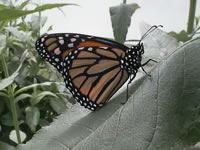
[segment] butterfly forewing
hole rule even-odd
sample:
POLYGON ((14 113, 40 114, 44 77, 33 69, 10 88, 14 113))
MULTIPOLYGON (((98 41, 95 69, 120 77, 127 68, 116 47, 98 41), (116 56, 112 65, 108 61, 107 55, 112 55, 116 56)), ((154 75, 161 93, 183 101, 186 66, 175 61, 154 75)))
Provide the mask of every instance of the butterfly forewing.
POLYGON ((60 73, 62 73, 63 58, 67 55, 72 51, 73 51, 75 47, 83 41, 84 41, 84 39, 80 39, 78 35, 72 34, 52 34, 48 35, 45 35, 37 40, 36 43, 36 48, 41 57, 43 58, 55 67, 57 68, 60 73))

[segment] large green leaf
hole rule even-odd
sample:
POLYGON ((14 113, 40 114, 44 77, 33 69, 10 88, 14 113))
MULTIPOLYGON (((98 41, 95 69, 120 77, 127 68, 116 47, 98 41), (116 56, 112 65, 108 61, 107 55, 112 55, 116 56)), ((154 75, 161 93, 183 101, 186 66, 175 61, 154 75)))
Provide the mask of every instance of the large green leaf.
POLYGON ((33 10, 23 10, 12 8, 8 8, 0 9, 0 21, 3 21, 16 19, 20 17, 25 16, 29 14, 36 13, 34 12, 39 12, 50 9, 54 8, 61 7, 69 5, 73 5, 75 4, 64 3, 62 4, 47 4, 40 6, 37 7, 33 10))
POLYGON ((110 9, 110 13, 112 24, 112 26, 114 34, 115 40, 121 43, 125 43, 124 42, 126 38, 126 35, 131 22, 131 18, 132 14, 140 7, 136 4, 132 3, 133 4, 122 4, 118 6, 112 7, 110 9))
POLYGON ((3 150, 14 150, 14 147, 4 142, 0 141, 0 149, 3 150))
POLYGON ((122 105, 121 102, 125 101, 126 95, 124 91, 101 109, 95 112, 91 112, 81 107, 76 105, 59 116, 57 120, 49 126, 42 129, 35 135, 33 139, 26 144, 20 145, 15 149, 17 150, 35 149, 40 150, 46 149, 51 150, 61 150, 65 149, 76 150, 95 150, 110 149, 119 150, 123 149, 130 150, 169 150, 188 149, 189 146, 199 140, 199 116, 198 118, 200 95, 200 66, 200 39, 195 39, 197 40, 190 41, 173 51, 151 70, 151 77, 147 77, 145 76, 131 85, 129 93, 131 96, 126 104, 122 105))

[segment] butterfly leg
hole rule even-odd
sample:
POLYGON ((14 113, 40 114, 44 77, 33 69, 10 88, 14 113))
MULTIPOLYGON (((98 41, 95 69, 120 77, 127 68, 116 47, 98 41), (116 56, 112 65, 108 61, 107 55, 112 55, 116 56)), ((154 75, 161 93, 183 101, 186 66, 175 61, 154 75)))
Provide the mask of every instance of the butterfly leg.
POLYGON ((143 66, 147 65, 150 61, 152 61, 156 63, 158 63, 156 60, 151 59, 147 60, 144 64, 141 64, 141 67, 143 71, 144 71, 147 76, 151 77, 151 75, 146 72, 143 67, 143 66))
POLYGON ((128 100, 129 95, 128 94, 129 89, 128 91, 129 87, 129 84, 132 82, 136 75, 135 74, 131 76, 130 75, 130 79, 128 83, 127 84, 126 97, 126 101, 122 102, 121 103, 121 104, 125 104, 128 100))
POLYGON ((150 59, 148 60, 143 64, 141 64, 141 68, 142 67, 146 65, 151 61, 156 62, 154 63, 158 63, 156 60, 150 59))
POLYGON ((147 76, 151 77, 151 75, 145 71, 146 70, 142 67, 144 66, 141 67, 143 71, 147 76))

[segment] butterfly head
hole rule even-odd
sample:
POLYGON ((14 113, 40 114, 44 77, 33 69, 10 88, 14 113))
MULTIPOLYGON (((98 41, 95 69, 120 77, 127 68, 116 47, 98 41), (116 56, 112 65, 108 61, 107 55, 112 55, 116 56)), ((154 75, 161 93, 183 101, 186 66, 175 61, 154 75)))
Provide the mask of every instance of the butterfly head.
POLYGON ((131 49, 134 55, 135 52, 137 55, 141 55, 144 54, 144 48, 143 43, 140 42, 136 45, 131 46, 131 49))

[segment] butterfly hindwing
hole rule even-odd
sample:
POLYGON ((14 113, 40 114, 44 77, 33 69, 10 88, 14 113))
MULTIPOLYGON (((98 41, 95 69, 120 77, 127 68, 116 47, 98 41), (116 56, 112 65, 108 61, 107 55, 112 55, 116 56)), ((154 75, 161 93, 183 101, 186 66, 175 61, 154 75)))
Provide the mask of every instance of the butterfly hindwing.
POLYGON ((91 46, 87 47, 82 47, 78 48, 71 52, 65 57, 64 61, 63 72, 63 76, 67 87, 71 92, 76 100, 82 105, 89 109, 94 110, 105 103, 124 83, 128 78, 128 73, 123 69, 121 69, 120 60, 124 52, 119 49, 109 47, 105 47, 91 46))

